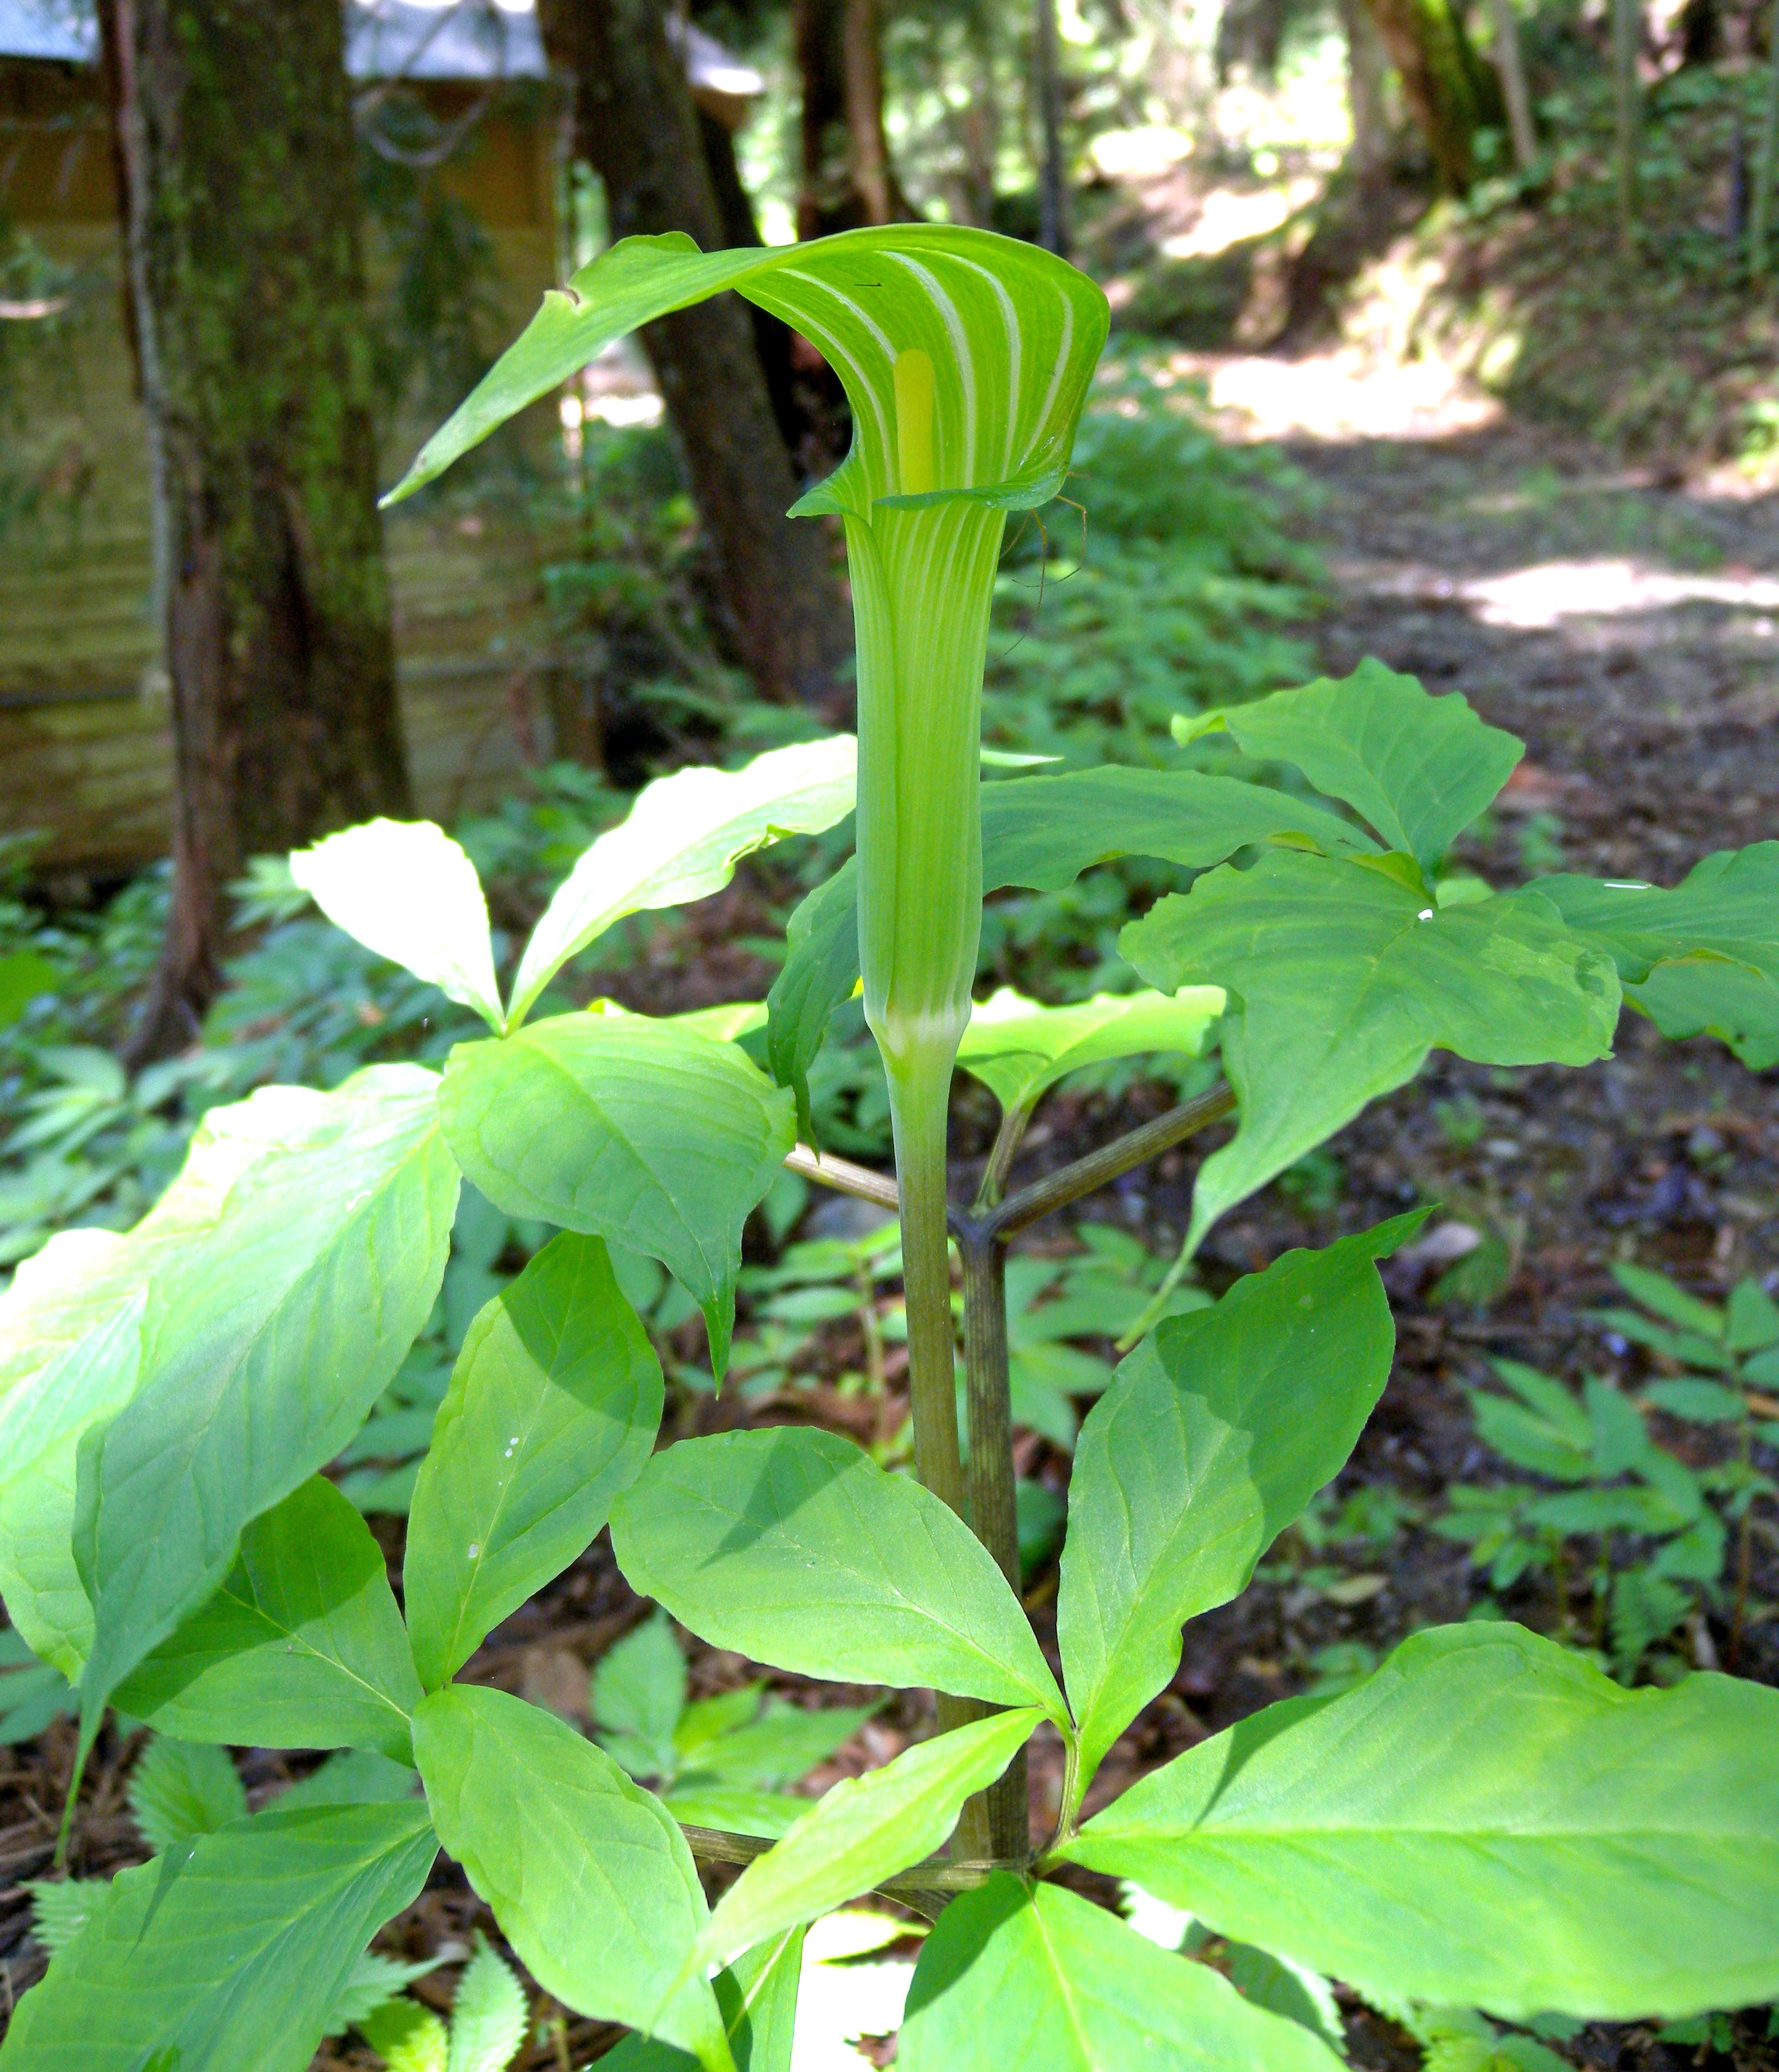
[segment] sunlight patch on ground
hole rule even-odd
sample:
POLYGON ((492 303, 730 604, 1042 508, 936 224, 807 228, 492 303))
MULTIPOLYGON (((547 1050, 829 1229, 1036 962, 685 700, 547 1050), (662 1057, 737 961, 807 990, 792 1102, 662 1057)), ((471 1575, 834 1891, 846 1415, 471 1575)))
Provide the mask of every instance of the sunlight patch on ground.
MULTIPOLYGON (((1677 574, 1623 557, 1551 561, 1465 582, 1455 590, 1485 623, 1520 631, 1549 629, 1567 619, 1661 611, 1690 604, 1704 603, 1770 612, 1779 609, 1779 579, 1771 576, 1677 574)), ((1751 631, 1770 635, 1771 623, 1760 620, 1751 631)))
POLYGON ((1218 189, 1206 195, 1199 216, 1189 230, 1162 240, 1159 249, 1165 257, 1176 261, 1214 257, 1240 242, 1267 236, 1283 227, 1293 213, 1313 199, 1321 183, 1310 177, 1247 191, 1218 189))
POLYGON ((1258 441, 1310 438, 1332 442, 1370 439, 1424 439, 1448 437, 1481 429, 1498 421, 1502 407, 1451 368, 1431 358, 1401 364, 1380 363, 1353 347, 1343 347, 1289 360, 1258 356, 1177 355, 1173 364, 1207 380, 1214 408, 1229 413, 1238 436, 1258 441))

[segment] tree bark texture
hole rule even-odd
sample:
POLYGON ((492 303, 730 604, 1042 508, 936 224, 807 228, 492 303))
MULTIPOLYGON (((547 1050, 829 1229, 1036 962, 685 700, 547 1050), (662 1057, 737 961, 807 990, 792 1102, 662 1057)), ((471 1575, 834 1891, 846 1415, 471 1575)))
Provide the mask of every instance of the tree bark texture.
MULTIPOLYGON (((749 306, 728 294, 664 318, 644 329, 642 340, 659 384, 716 566, 717 587, 734 649, 764 699, 833 706, 836 669, 851 645, 848 618, 835 578, 825 527, 783 516, 799 491, 767 384, 749 306)), ((660 0, 544 0, 540 18, 553 63, 574 77, 576 146, 604 181, 612 237, 684 231, 707 252, 724 247, 725 224, 681 62, 668 40, 660 0)))
POLYGON ((1502 125, 1505 114, 1498 80, 1477 54, 1452 0, 1369 0, 1374 20, 1403 84, 1405 101, 1427 144, 1440 186, 1446 193, 1466 193, 1475 176, 1474 138, 1479 127, 1502 125))
POLYGON ((1033 38, 1035 100, 1039 137, 1040 243, 1046 249, 1066 258, 1070 244, 1061 128, 1062 97, 1057 0, 1035 0, 1033 38))
POLYGON ((364 302, 355 158, 338 0, 101 0, 101 35, 115 129, 133 314, 154 487, 157 584, 171 687, 175 756, 173 906, 162 966, 131 1046, 138 1060, 183 1047, 219 986, 227 885, 252 853, 288 850, 337 825, 409 808, 376 488, 370 344, 364 302))
POLYGON ((1387 62, 1380 37, 1364 0, 1341 0, 1341 14, 1348 48, 1347 77, 1352 138, 1350 163, 1357 185, 1370 189, 1387 176, 1391 156, 1391 141, 1385 94, 1387 62))
POLYGON ((1522 174, 1530 170, 1536 157, 1536 141, 1530 93, 1513 0, 1490 0, 1490 16, 1495 64, 1506 105, 1516 168, 1522 174))
POLYGON ((914 213, 898 183, 890 154, 884 120, 881 14, 877 0, 795 0, 794 35, 802 92, 800 123, 802 171, 798 208, 799 236, 804 239, 865 226, 910 220, 914 213))

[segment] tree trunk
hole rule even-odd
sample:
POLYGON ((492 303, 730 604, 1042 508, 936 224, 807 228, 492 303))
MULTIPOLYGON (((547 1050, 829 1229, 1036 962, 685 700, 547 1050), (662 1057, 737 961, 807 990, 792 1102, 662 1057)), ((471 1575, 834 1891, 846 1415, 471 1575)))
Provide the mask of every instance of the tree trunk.
POLYGON ((1347 77, 1352 136, 1350 162, 1354 179, 1360 188, 1368 191, 1378 184, 1387 175, 1391 150, 1385 95, 1386 59, 1379 35, 1363 0, 1341 0, 1341 12, 1348 47, 1347 77))
POLYGON ((1642 96, 1638 70, 1643 29, 1641 0, 1612 0, 1615 121, 1615 165, 1620 252, 1625 258, 1635 255, 1637 240, 1637 172, 1642 96))
POLYGON ((1527 83, 1513 0, 1489 0, 1495 64, 1506 106, 1516 168, 1522 175, 1530 170, 1536 156, 1536 141, 1527 83))
POLYGON ((798 208, 799 236, 805 240, 851 228, 911 219, 914 214, 898 183, 890 155, 884 122, 881 19, 877 0, 795 0, 795 40, 801 86, 800 136, 802 165, 798 208))
POLYGON ((341 824, 409 810, 379 515, 370 368, 359 242, 355 164, 337 0, 101 0, 100 18, 118 155, 130 289, 154 485, 157 583, 172 691, 176 781, 173 906, 162 966, 129 1047, 138 1063, 185 1046, 218 989, 227 923, 224 888, 253 853, 284 851, 341 824))
POLYGON ((911 214, 896 183, 890 158, 884 119, 881 26, 877 0, 845 0, 842 33, 846 115, 852 181, 867 224, 879 225, 907 218, 911 214))
POLYGON ((1405 101, 1426 141, 1440 185, 1448 194, 1466 193, 1474 178, 1474 137, 1478 127, 1501 125, 1504 115, 1498 81, 1477 56, 1452 0, 1370 0, 1372 14, 1387 51, 1402 80, 1405 101))
POLYGON ((1061 131, 1061 94, 1057 0, 1037 0, 1034 31, 1034 84, 1040 143, 1040 242, 1045 249, 1066 258, 1070 245, 1061 131))
MULTIPOLYGON (((833 705, 836 668, 849 648, 849 623, 834 574, 824 527, 783 516, 799 490, 773 407, 747 305, 726 295, 657 320, 641 335, 664 396, 716 565, 718 593, 735 648, 762 698, 833 705)), ((576 79, 575 144, 604 181, 612 237, 684 231, 707 251, 722 248, 725 228, 680 60, 668 42, 658 0, 544 0, 540 20, 553 62, 576 79)))

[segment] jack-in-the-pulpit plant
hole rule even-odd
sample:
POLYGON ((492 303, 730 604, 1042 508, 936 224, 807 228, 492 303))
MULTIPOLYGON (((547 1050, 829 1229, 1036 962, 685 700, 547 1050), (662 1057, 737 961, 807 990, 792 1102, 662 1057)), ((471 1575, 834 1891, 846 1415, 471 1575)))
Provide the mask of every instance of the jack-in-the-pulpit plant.
POLYGON ((437 828, 373 822, 294 857, 296 877, 339 924, 481 1013, 490 1030, 431 1071, 380 1067, 328 1093, 273 1087, 207 1118, 180 1177, 136 1230, 57 1236, 0 1297, 0 1590, 18 1633, 79 1686, 86 1744, 114 1709, 184 1742, 369 1751, 375 1773, 224 1823, 113 1879, 12 2018, 0 2072, 301 2072, 366 1943, 450 1853, 543 1990, 584 2016, 627 2025, 618 2072, 787 2072, 806 1924, 872 1890, 931 1919, 900 2037, 906 2072, 1334 2071, 1340 2033, 1314 1973, 1396 2005, 1618 2019, 1677 2016, 1779 1996, 1779 1693, 1715 1674, 1637 1691, 1516 1626, 1479 1622, 1418 1633, 1344 1696, 1277 1704, 1087 1811, 1107 1754, 1176 1673, 1185 1622, 1240 1593, 1267 1546, 1343 1466, 1388 1376, 1394 1331, 1378 1268, 1424 1211, 1280 1260, 1142 1336, 1079 1428, 1049 1659, 1017 1595, 1002 1263, 1013 1233, 1218 1118, 1237 1126, 1199 1169, 1190 1237, 1417 1071, 1436 1046, 1501 1067, 1604 1058, 1625 1005, 1763 1064, 1779 1054, 1779 843, 1708 859, 1673 890, 1559 876, 1507 892, 1441 871, 1453 837, 1501 789, 1521 750, 1469 709, 1374 664, 1211 717, 1256 761, 1292 766, 1321 800, 1180 765, 978 780, 977 708, 988 591, 1004 512, 1057 491, 1105 317, 1099 292, 1058 260, 988 234, 910 226, 708 258, 678 238, 621 243, 545 308, 416 464, 413 487, 628 328, 733 286, 818 340, 853 401, 853 454, 801 507, 841 514, 859 615, 860 733, 652 784, 559 889, 503 990, 476 874, 437 828), (758 1836, 684 1823, 597 1742, 536 1705, 459 1679, 487 1634, 577 1558, 605 1525, 627 1580, 709 1643, 817 1679, 935 1692, 941 1731, 758 1836), (804 1427, 659 1441, 663 1375, 606 1247, 659 1259, 703 1309, 721 1376, 746 1219, 786 1163, 902 1211, 919 1478, 886 1473, 851 1441, 804 1427), (770 1001, 659 1019, 596 1005, 534 1015, 555 972, 625 915, 701 898, 762 844, 836 824, 857 801, 858 857, 799 909, 770 1001), (440 1287, 460 1181, 557 1232, 470 1330, 417 1477, 398 1606, 376 1542, 325 1474, 425 1324, 440 1287), (1052 887, 1128 853, 1194 874, 1121 938, 1143 992, 1057 1010, 998 997, 969 1022, 982 887, 1052 887), (1228 1083, 1047 1178, 1010 1187, 1021 1133, 1046 1087, 1081 1062, 1218 1044, 1228 1083), (869 1174, 796 1142, 807 1073, 833 1009, 861 981, 895 1096, 898 1175, 869 1174), (969 1461, 959 1470, 943 1154, 944 1100, 966 1027, 968 1065, 1003 1100, 1005 1122, 976 1202, 948 1209, 963 1269, 969 1461), (1147 1941, 1054 1875, 1071 1864, 1127 1879, 1241 1954, 1223 1970, 1147 1941), (1054 1825, 1031 1829, 1020 1753, 1040 1728, 1061 1738, 1066 1776, 1054 1825), (745 1865, 712 1909, 698 1861, 745 1865))

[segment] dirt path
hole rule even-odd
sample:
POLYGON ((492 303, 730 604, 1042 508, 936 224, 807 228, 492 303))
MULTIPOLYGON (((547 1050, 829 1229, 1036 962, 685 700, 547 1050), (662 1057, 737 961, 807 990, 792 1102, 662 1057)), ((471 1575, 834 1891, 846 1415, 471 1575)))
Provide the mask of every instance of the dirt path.
POLYGON ((1707 851, 1779 834, 1779 499, 1651 483, 1543 430, 1508 422, 1489 400, 1449 385, 1437 368, 1378 370, 1333 353, 1298 360, 1200 360, 1214 397, 1247 435, 1277 440, 1315 485, 1338 601, 1317 638, 1326 668, 1341 673, 1366 652, 1421 677, 1432 690, 1461 689, 1485 716, 1523 736, 1530 752, 1512 803, 1555 816, 1545 832, 1573 869, 1670 880, 1707 851))

